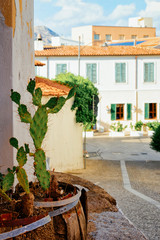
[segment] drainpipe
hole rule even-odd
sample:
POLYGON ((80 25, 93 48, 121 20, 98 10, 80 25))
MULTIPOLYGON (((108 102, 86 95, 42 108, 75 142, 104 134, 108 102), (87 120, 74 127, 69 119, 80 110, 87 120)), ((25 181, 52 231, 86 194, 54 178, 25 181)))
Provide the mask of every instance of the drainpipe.
POLYGON ((136 123, 138 120, 138 73, 137 60, 137 56, 135 56, 135 84, 136 98, 136 123))
POLYGON ((80 75, 80 41, 81 39, 79 35, 79 39, 78 52, 78 75, 80 75))
POLYGON ((47 56, 47 78, 49 78, 49 60, 47 56))

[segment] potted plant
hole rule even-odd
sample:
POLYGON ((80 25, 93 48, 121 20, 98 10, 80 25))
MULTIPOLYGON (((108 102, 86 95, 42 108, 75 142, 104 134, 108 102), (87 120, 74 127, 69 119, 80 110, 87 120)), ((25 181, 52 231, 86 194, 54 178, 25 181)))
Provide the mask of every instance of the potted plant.
MULTIPOLYGON (((142 125, 143 127, 143 123, 141 120, 137 122, 136 123, 134 127, 134 130, 132 130, 131 131, 130 135, 133 136, 143 136, 142 125)), ((133 125, 132 124, 132 129, 133 129, 133 125)))
POLYGON ((148 136, 152 136, 154 132, 160 124, 158 121, 152 121, 154 122, 150 122, 146 123, 146 125, 148 128, 148 136))
POLYGON ((127 125, 123 126, 123 124, 119 122, 115 123, 114 123, 110 126, 111 132, 109 132, 109 136, 124 136, 124 131, 127 127, 127 125))
MULTIPOLYGON (((44 106, 41 102, 42 92, 40 88, 35 89, 35 80, 30 80, 26 90, 32 95, 32 102, 36 109, 33 117, 28 110, 26 105, 21 104, 21 95, 17 92, 11 90, 11 98, 18 106, 18 112, 21 121, 29 125, 29 131, 34 143, 35 150, 31 152, 29 145, 25 143, 24 146, 19 146, 19 143, 17 139, 13 137, 10 139, 10 143, 17 151, 16 160, 17 158, 18 165, 13 167, 13 169, 8 168, 8 172, 6 175, 0 174, 0 195, 3 199, 3 207, 6 206, 6 211, 9 215, 6 221, 6 213, 3 211, 0 218, 1 227, 5 227, 4 232, 0 234, 1 239, 6 239, 10 237, 15 237, 21 234, 34 234, 30 232, 32 230, 45 224, 49 224, 43 231, 43 237, 39 235, 38 239, 53 239, 55 232, 53 227, 54 221, 51 221, 50 217, 57 216, 53 213, 48 215, 49 209, 47 208, 35 208, 35 201, 40 197, 42 201, 61 200, 62 198, 63 203, 58 205, 67 204, 66 198, 73 197, 74 199, 72 207, 79 203, 79 208, 82 208, 79 202, 80 194, 75 187, 71 186, 66 194, 67 186, 60 185, 52 173, 46 170, 46 158, 45 153, 42 148, 42 143, 47 131, 48 127, 47 123, 49 114, 53 114, 59 112, 67 100, 74 96, 75 88, 72 88, 66 98, 62 97, 52 97, 44 106), (28 155, 33 157, 35 173, 37 180, 35 183, 29 183, 27 174, 25 170, 24 165, 26 164, 28 155), (8 222, 13 222, 13 225, 10 224, 9 226, 18 228, 15 222, 18 222, 22 227, 26 222, 31 223, 38 219, 38 220, 42 219, 42 225, 38 225, 39 223, 34 224, 33 222, 34 227, 30 227, 30 224, 24 227, 12 231, 12 233, 6 232, 8 229, 8 222), (11 189, 14 183, 14 176, 16 175, 19 183, 16 187, 16 191, 14 193, 11 189), (30 216, 30 222, 28 219, 30 216)), ((72 206, 69 206, 67 209, 70 210, 72 206)), ((65 212, 61 209, 60 213, 65 212)), ((68 201, 72 203, 72 200, 68 201)), ((35 239, 33 236, 31 239, 35 239)), ((2 209, 1 205, 0 209, 2 209)))

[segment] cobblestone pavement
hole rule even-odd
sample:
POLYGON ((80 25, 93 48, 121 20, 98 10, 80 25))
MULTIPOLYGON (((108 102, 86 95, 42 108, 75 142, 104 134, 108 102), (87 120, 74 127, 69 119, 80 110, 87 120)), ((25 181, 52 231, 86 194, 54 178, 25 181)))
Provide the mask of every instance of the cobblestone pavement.
POLYGON ((119 138, 95 137, 91 139, 87 139, 87 147, 90 157, 86 160, 87 165, 86 169, 77 171, 74 174, 91 181, 96 184, 102 187, 116 199, 119 207, 127 218, 140 230, 142 231, 149 240, 160 240, 160 207, 155 206, 154 201, 160 203, 160 153, 157 153, 150 149, 149 145, 150 139, 148 138, 119 138), (125 179, 122 173, 121 165, 121 161, 125 162, 127 172, 130 183, 130 188, 133 189, 133 192, 127 190, 124 186, 125 179), (147 197, 152 200, 151 202, 147 201, 147 197), (135 189, 135 192, 140 195, 133 194, 135 189))

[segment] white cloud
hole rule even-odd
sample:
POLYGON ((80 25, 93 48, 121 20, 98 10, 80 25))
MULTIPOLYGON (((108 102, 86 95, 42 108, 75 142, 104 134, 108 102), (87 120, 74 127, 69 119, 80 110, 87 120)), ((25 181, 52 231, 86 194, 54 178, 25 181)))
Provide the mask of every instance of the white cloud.
POLYGON ((146 0, 145 0, 146 4, 146 8, 143 10, 139 12, 139 15, 143 17, 156 17, 154 18, 160 17, 160 1, 146 0))
POLYGON ((55 31, 60 34, 64 34, 65 35, 71 33, 71 28, 75 26, 84 25, 100 24, 101 23, 106 20, 106 17, 104 16, 103 9, 99 4, 89 3, 88 3, 83 0, 60 0, 56 2, 55 6, 60 8, 60 10, 55 14, 47 19, 46 18, 47 26, 51 27, 54 31, 55 31))
POLYGON ((117 5, 115 9, 113 11, 108 17, 108 19, 112 20, 116 20, 121 19, 125 17, 129 16, 133 14, 135 10, 136 9, 135 4, 130 4, 128 5, 117 5))
POLYGON ((152 17, 153 19, 153 26, 157 28, 156 29, 157 35, 160 35, 160 1, 154 0, 145 0, 146 6, 146 7, 143 11, 142 9, 139 13, 139 16, 144 17, 152 17))

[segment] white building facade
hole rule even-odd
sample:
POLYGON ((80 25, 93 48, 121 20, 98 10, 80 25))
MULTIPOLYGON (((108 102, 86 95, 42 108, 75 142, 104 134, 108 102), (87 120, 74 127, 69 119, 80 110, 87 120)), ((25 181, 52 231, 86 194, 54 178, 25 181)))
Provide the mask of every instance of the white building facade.
MULTIPOLYGON (((99 90, 99 96, 100 100, 99 104, 98 121, 98 127, 103 126, 107 131, 112 123, 119 121, 129 126, 131 122, 133 124, 140 120, 145 123, 151 121, 160 120, 160 50, 145 49, 136 47, 117 47, 99 48, 87 47, 89 52, 85 51, 85 54, 81 50, 80 63, 79 65, 78 55, 70 56, 66 56, 62 53, 57 56, 45 56, 45 50, 40 52, 36 51, 36 59, 46 64, 46 65, 38 69, 37 75, 46 77, 53 79, 61 72, 70 72, 76 75, 80 72, 80 75, 91 80, 99 90)), ((66 50, 62 49, 65 53, 66 50)))

